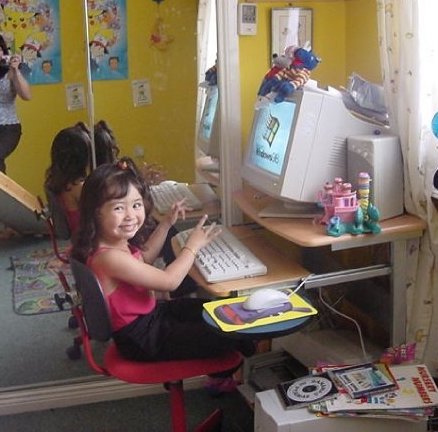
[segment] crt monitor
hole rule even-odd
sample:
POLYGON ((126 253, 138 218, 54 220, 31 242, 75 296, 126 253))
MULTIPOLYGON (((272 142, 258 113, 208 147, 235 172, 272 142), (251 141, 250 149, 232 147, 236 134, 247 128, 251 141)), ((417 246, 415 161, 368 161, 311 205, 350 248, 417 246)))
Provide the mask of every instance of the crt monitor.
POLYGON ((198 130, 197 143, 198 149, 202 151, 206 155, 218 159, 219 157, 219 134, 218 121, 219 117, 218 113, 219 99, 219 95, 217 86, 208 86, 206 90, 206 95, 201 118, 198 130))
POLYGON ((294 92, 290 98, 280 103, 272 103, 255 109, 251 134, 242 166, 242 177, 255 188, 277 199, 274 205, 261 211, 259 216, 282 217, 312 217, 322 211, 316 205, 318 193, 327 181, 332 181, 336 176, 347 180, 347 145, 346 140, 348 136, 363 134, 379 134, 385 131, 385 126, 356 117, 345 106, 340 92, 330 87, 326 90, 316 87, 305 87, 294 92))

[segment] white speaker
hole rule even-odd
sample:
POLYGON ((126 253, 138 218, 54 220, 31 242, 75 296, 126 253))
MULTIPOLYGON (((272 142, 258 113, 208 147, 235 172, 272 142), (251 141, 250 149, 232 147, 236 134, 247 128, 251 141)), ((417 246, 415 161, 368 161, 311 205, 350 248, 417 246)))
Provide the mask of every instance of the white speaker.
POLYGON ((347 137, 347 170, 348 180, 357 191, 357 181, 359 172, 366 172, 371 176, 370 193, 370 201, 378 208, 380 215, 380 220, 388 219, 400 215, 404 212, 404 202, 403 165, 399 137, 390 135, 359 135, 347 137))

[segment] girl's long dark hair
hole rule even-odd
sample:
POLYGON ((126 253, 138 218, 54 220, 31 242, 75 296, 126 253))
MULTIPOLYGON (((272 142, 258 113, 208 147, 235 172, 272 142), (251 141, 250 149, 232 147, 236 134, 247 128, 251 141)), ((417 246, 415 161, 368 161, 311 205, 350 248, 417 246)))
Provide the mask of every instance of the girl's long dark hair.
POLYGON ((149 187, 138 171, 133 161, 129 158, 124 157, 117 162, 110 164, 103 164, 96 168, 85 181, 81 194, 80 203, 80 221, 79 228, 73 239, 72 257, 86 264, 87 259, 98 247, 99 224, 98 219, 99 210, 107 201, 125 197, 131 184, 138 190, 143 199, 146 216, 145 222, 133 238, 128 243, 143 250, 144 244, 155 227, 155 223, 150 215, 153 206, 149 187))
POLYGON ((66 190, 69 184, 83 179, 87 176, 90 163, 90 154, 91 140, 88 129, 84 123, 80 122, 73 126, 61 130, 54 138, 51 149, 51 164, 46 173, 45 186, 49 188, 53 193, 58 194, 66 190))
POLYGON ((94 129, 95 155, 96 153, 96 167, 104 163, 112 163, 116 161, 118 156, 120 152, 114 133, 105 120, 101 120, 95 124, 94 129))

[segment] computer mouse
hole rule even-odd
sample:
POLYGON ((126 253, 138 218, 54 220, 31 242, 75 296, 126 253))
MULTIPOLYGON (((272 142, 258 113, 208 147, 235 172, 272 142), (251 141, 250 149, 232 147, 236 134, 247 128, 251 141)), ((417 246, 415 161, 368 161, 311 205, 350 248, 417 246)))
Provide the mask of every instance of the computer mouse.
POLYGON ((250 310, 261 310, 280 306, 290 301, 289 299, 289 295, 279 290, 274 289, 270 288, 262 288, 249 295, 242 305, 243 309, 250 310))
POLYGON ((168 185, 173 186, 177 184, 177 182, 173 180, 165 180, 160 183, 160 184, 164 185, 168 185))

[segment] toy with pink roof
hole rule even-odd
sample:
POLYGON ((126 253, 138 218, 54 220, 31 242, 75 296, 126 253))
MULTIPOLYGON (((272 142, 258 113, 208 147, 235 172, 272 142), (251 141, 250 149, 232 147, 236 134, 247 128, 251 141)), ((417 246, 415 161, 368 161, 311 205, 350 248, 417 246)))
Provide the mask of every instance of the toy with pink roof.
POLYGON ((381 229, 379 222, 379 210, 370 202, 370 177, 368 173, 360 172, 358 178, 358 190, 353 192, 351 183, 344 182, 342 178, 336 177, 332 183, 328 182, 324 185, 324 189, 319 194, 318 200, 320 205, 324 207, 324 214, 320 222, 327 225, 326 231, 328 235, 337 237, 346 233, 356 235, 364 233, 371 233, 375 234, 380 233, 381 229))

